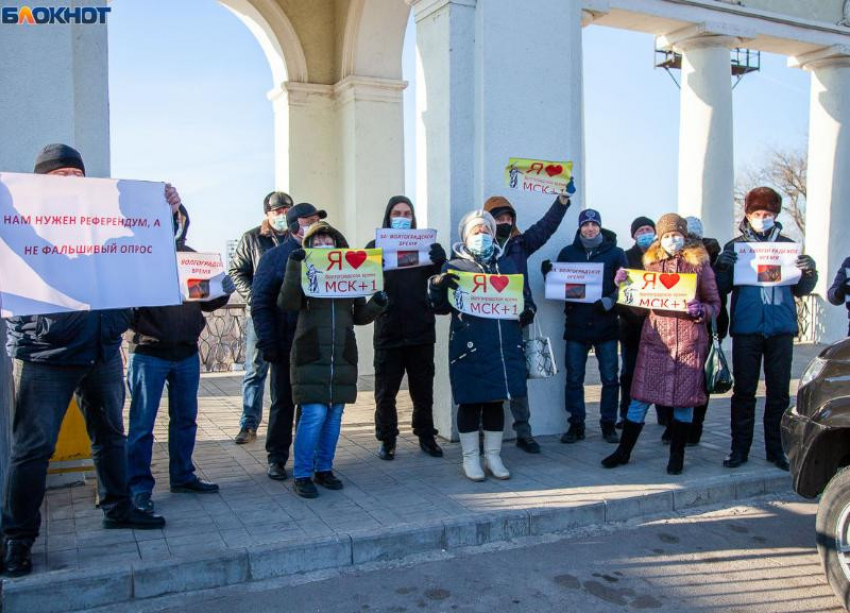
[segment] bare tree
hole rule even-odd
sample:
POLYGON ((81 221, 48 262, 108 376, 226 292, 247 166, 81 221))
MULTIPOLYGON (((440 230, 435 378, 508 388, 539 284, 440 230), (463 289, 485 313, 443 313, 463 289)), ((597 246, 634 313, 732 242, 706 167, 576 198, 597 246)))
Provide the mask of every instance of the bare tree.
POLYGON ((802 239, 805 235, 806 223, 805 215, 807 191, 807 153, 802 150, 773 150, 760 167, 743 169, 736 178, 735 191, 736 212, 742 213, 745 194, 752 188, 763 185, 774 187, 783 197, 783 214, 794 224, 802 239))

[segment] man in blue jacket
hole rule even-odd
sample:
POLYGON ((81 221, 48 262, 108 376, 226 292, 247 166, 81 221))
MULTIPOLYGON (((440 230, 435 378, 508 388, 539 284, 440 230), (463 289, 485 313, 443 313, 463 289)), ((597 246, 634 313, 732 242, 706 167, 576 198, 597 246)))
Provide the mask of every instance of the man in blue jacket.
POLYGON ((317 209, 310 203, 300 203, 290 208, 287 214, 288 234, 280 244, 264 253, 260 259, 253 280, 250 308, 259 349, 262 353, 264 360, 270 364, 272 396, 273 401, 269 413, 266 449, 269 465, 267 473, 272 480, 283 480, 287 478, 285 467, 290 451, 295 408, 293 403, 290 376, 290 355, 299 313, 281 310, 277 303, 289 257, 294 250, 299 249, 305 232, 310 225, 326 217, 326 212, 317 209))
MULTIPOLYGON (((570 414, 568 431, 561 437, 561 442, 571 444, 584 439, 586 412, 584 396, 584 382, 588 353, 593 346, 598 361, 602 385, 600 408, 600 421, 603 437, 609 443, 619 443, 615 425, 617 417, 619 385, 618 376, 618 355, 619 323, 615 305, 618 291, 613 279, 617 270, 628 266, 624 251, 617 246, 616 234, 601 227, 601 215, 593 209, 584 209, 579 216, 579 226, 573 243, 561 250, 557 261, 568 263, 603 263, 603 278, 602 297, 593 303, 565 302, 565 315, 566 411, 570 414)), ((552 270, 552 263, 548 259, 540 266, 544 277, 552 270)))
MULTIPOLYGON (((104 528, 156 529, 165 526, 165 520, 159 515, 144 513, 132 507, 128 489, 122 414, 125 393, 120 348, 122 335, 132 321, 132 309, 73 312, 9 318, 6 350, 14 362, 14 416, 11 453, 2 506, 2 525, 5 551, 3 565, 6 576, 22 576, 32 571, 31 548, 39 533, 41 519, 39 510, 44 498, 49 460, 53 455, 63 419, 74 396, 86 420, 98 482, 104 528)), ((36 174, 85 177, 85 167, 80 153, 65 144, 47 145, 37 156, 34 170, 36 174)), ((181 207, 179 196, 174 188, 167 186, 166 197, 175 215, 181 207)))
MULTIPOLYGON (((510 260, 516 270, 524 275, 524 287, 525 309, 519 318, 524 337, 528 339, 528 327, 534 320, 536 309, 529 283, 527 265, 528 258, 545 244, 558 229, 571 203, 571 196, 576 192, 572 179, 565 192, 559 195, 543 217, 524 232, 518 229, 516 221, 516 212, 513 206, 506 198, 499 196, 490 197, 485 203, 483 208, 493 216, 497 223, 496 241, 501 251, 498 262, 510 260)), ((517 436, 516 445, 528 453, 540 453, 540 446, 533 438, 529 421, 530 417, 530 409, 527 397, 511 398, 509 403, 514 422, 513 427, 517 436)))
POLYGON ((763 358, 766 390, 764 421, 766 458, 782 470, 790 470, 782 448, 780 434, 781 417, 788 407, 794 337, 799 333, 795 298, 812 293, 818 277, 814 260, 808 255, 800 255, 796 263, 802 274, 800 280, 793 286, 744 286, 735 284, 734 267, 737 257, 734 244, 752 242, 794 242, 781 233, 782 226, 775 220, 781 209, 781 196, 770 187, 757 187, 746 195, 744 208, 745 216, 739 227, 741 235, 726 244, 715 265, 718 290, 723 295, 731 293, 730 331, 733 341, 733 364, 734 386, 731 404, 731 424, 732 440, 731 453, 724 461, 724 467, 735 468, 747 462, 754 431, 756 394, 763 358))

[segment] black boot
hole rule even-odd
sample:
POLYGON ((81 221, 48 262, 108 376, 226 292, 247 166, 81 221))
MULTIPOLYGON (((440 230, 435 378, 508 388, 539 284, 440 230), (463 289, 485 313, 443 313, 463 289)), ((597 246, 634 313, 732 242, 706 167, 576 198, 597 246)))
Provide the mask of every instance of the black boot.
POLYGON ((700 442, 703 431, 703 425, 707 410, 707 405, 702 405, 694 409, 693 419, 687 443, 687 446, 697 446, 700 442))
POLYGON ((378 453, 378 457, 383 460, 391 461, 394 459, 396 450, 396 441, 394 438, 382 441, 378 453))
POLYGON ((673 419, 671 426, 671 438, 669 459, 667 469, 667 473, 671 475, 678 475, 682 473, 683 469, 685 450, 690 430, 691 424, 673 419))
POLYGON ((20 577, 28 574, 32 572, 31 543, 12 539, 5 541, 5 550, 3 562, 4 575, 8 577, 20 577))
POLYGON ((669 445, 671 441, 672 437, 672 422, 668 422, 662 435, 661 440, 662 444, 669 445))
POLYGON ((667 426, 673 419, 673 408, 665 406, 660 406, 656 405, 656 409, 657 421, 658 425, 662 425, 667 426))
POLYGON ((625 420, 623 430, 618 447, 614 453, 605 458, 601 462, 605 468, 614 468, 629 462, 631 453, 643 428, 644 424, 625 420))

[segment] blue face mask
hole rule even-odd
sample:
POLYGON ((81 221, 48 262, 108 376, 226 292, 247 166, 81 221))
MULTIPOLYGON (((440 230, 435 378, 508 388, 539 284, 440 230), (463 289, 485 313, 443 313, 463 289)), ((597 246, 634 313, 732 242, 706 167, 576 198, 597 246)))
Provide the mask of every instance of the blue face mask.
POLYGON ((279 232, 283 232, 287 230, 288 226, 286 220, 286 215, 280 215, 273 218, 270 222, 273 228, 279 232))
POLYGON ((681 236, 672 236, 661 239, 662 248, 671 256, 680 252, 684 246, 684 238, 681 236))
POLYGON ((490 235, 485 233, 481 233, 469 237, 467 244, 468 250, 475 256, 481 258, 488 258, 492 255, 494 247, 493 244, 493 237, 490 235))
POLYGON ((410 218, 400 217, 395 217, 390 219, 391 228, 398 230, 405 230, 410 229, 412 225, 412 221, 410 218))
POLYGON ((653 233, 646 233, 640 235, 636 238, 636 242, 643 251, 647 250, 652 243, 656 240, 656 235, 653 233))

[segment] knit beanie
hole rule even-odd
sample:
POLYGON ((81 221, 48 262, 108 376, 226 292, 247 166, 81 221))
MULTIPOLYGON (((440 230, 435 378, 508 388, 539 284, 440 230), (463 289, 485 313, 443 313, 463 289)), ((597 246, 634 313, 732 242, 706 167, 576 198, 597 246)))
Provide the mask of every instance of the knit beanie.
POLYGON ((81 154, 73 148, 67 145, 56 143, 45 146, 39 153, 36 158, 33 172, 37 174, 48 174, 53 171, 63 168, 74 168, 79 170, 85 174, 85 168, 81 154))
POLYGON ((648 217, 640 216, 633 221, 631 225, 631 231, 630 235, 634 237, 636 231, 640 228, 644 226, 651 226, 655 231, 656 227, 655 222, 648 217))
POLYGON ((496 235, 496 222, 493 216, 483 209, 477 209, 465 215, 461 220, 458 227, 458 232, 462 243, 466 243, 466 239, 472 229, 477 226, 483 224, 489 228, 492 236, 496 235))
POLYGON ((663 237, 666 233, 677 232, 684 236, 688 236, 688 230, 687 221, 676 213, 670 213, 662 216, 656 224, 656 232, 659 237, 663 237))
POLYGON ((688 234, 695 238, 702 239, 704 232, 703 224, 699 218, 694 216, 688 216, 686 220, 688 230, 688 234))
POLYGON ((778 216, 780 212, 782 199, 779 193, 769 187, 758 187, 746 193, 744 211, 746 216, 758 210, 765 210, 778 216))
POLYGON ((589 222, 593 222, 601 226, 602 224, 601 220, 601 216, 597 210, 591 209, 584 209, 579 213, 578 223, 579 227, 583 226, 584 224, 589 222))

